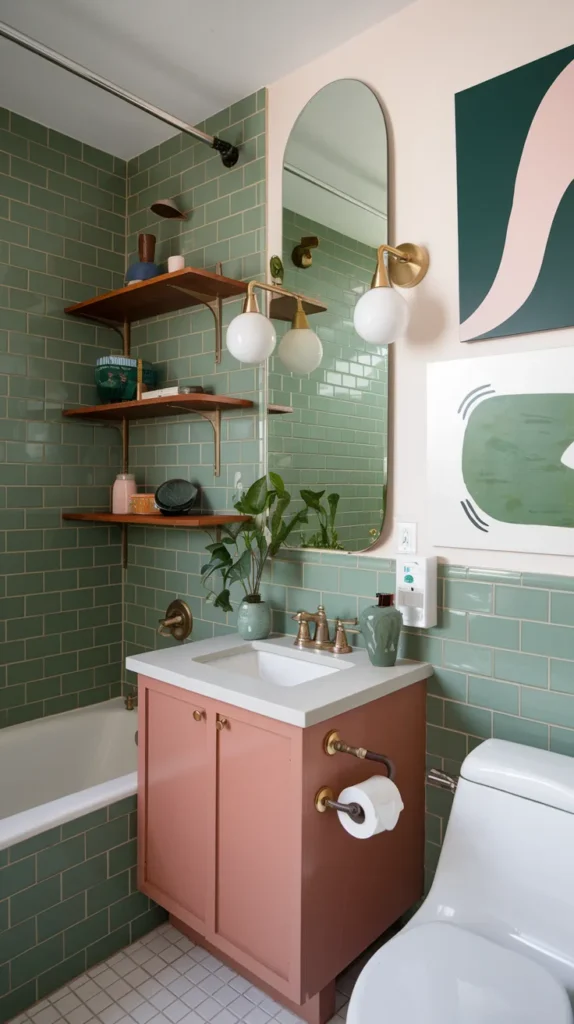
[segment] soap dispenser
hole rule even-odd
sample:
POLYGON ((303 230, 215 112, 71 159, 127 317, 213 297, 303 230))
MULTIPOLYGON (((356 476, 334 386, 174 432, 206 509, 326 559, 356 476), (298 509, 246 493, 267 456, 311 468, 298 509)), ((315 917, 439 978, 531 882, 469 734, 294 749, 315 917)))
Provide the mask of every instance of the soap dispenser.
POLYGON ((371 663, 377 667, 389 667, 395 665, 397 656, 399 639, 403 621, 401 612, 394 605, 394 594, 387 594, 377 593, 378 604, 367 607, 361 613, 359 619, 362 634, 364 638, 371 663))

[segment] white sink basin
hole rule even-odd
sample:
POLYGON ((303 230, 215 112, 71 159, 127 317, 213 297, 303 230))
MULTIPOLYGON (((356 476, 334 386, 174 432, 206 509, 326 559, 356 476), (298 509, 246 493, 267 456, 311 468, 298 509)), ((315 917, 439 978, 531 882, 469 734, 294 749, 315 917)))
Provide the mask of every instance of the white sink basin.
POLYGON ((252 647, 247 649, 243 648, 236 648, 223 652, 196 658, 197 662, 216 665, 225 671, 286 687, 296 686, 308 681, 338 672, 340 667, 321 665, 297 656, 285 656, 252 647))

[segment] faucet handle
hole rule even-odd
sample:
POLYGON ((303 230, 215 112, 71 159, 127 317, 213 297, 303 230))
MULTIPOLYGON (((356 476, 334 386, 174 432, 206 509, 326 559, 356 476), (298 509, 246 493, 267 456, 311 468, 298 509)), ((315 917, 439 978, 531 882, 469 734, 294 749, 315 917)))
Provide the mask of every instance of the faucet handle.
POLYGON ((360 633, 359 629, 351 629, 345 630, 345 625, 354 625, 358 622, 357 617, 349 620, 343 620, 338 617, 335 621, 335 638, 333 646, 333 654, 343 654, 352 653, 352 648, 349 644, 347 638, 347 632, 360 633))
POLYGON ((297 621, 299 626, 296 638, 293 645, 302 647, 310 642, 311 636, 310 638, 309 621, 316 621, 316 616, 311 613, 301 610, 292 616, 291 615, 292 620, 297 621))

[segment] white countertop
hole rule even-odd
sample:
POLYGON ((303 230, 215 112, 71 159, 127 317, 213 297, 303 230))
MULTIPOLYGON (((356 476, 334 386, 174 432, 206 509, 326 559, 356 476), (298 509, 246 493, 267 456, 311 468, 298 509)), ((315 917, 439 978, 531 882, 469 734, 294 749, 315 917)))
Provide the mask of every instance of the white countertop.
POLYGON ((429 663, 401 660, 392 668, 376 668, 371 665, 366 651, 357 650, 350 654, 338 655, 310 650, 301 651, 294 647, 293 637, 287 636, 252 642, 245 641, 235 633, 168 649, 128 657, 125 664, 129 670, 187 690, 264 716, 300 727, 307 727, 363 705, 433 675, 429 663), (287 686, 226 670, 225 657, 252 649, 312 663, 327 669, 336 667, 339 671, 292 686, 287 686), (215 654, 220 659, 207 663, 199 660, 215 654))

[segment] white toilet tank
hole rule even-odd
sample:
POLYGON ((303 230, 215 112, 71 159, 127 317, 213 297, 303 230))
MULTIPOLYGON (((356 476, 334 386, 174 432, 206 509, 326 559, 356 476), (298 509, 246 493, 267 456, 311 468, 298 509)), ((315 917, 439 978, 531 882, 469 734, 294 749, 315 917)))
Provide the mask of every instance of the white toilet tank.
POLYGON ((499 740, 487 740, 464 760, 436 875, 429 895, 409 926, 437 920, 459 925, 538 961, 556 976, 572 995, 574 991, 574 758, 499 740))

